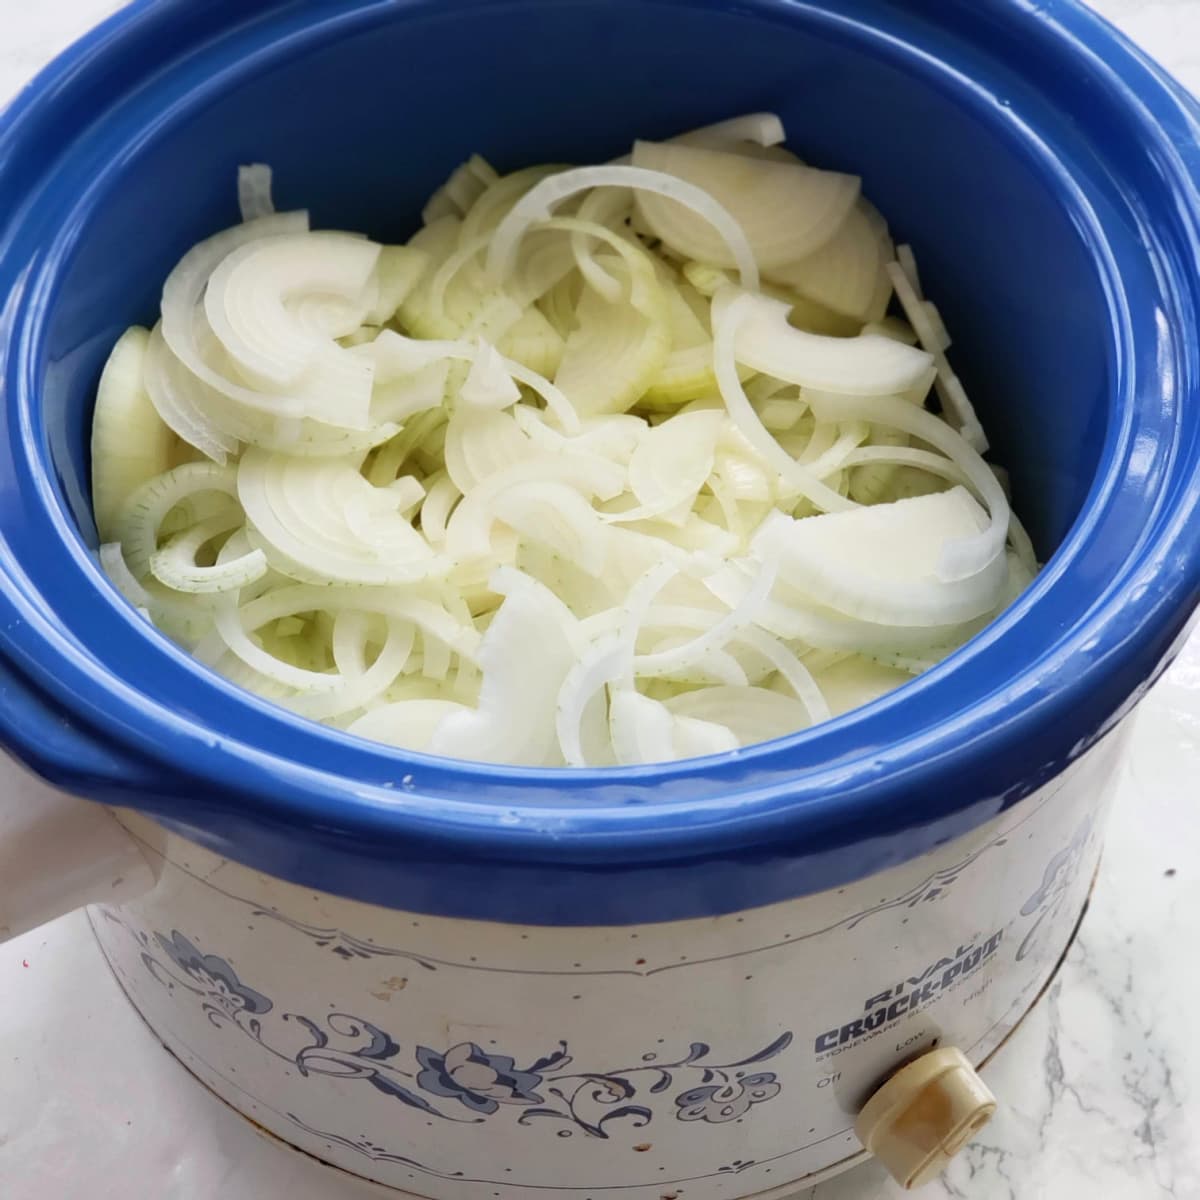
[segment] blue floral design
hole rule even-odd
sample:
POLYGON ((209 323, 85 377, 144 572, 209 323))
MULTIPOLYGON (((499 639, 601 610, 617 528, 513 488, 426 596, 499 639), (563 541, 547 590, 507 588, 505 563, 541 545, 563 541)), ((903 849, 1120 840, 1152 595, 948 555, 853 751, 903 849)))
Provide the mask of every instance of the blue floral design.
POLYGON ((765 1072, 746 1076, 723 1083, 693 1088, 678 1095, 675 1100, 678 1110, 675 1116, 682 1121, 701 1120, 708 1123, 721 1124, 741 1118, 756 1104, 771 1100, 780 1093, 781 1088, 774 1073, 765 1072))
MULTIPOLYGON (((440 1120, 478 1125, 504 1107, 520 1109, 517 1125, 558 1123, 557 1135, 607 1139, 618 1129, 640 1129, 655 1120, 655 1097, 670 1095, 681 1072, 697 1079, 698 1085, 675 1096, 676 1119, 717 1124, 740 1118, 755 1105, 775 1098, 782 1090, 775 1073, 746 1074, 743 1069, 778 1057, 793 1043, 793 1033, 787 1031, 756 1052, 735 1062, 712 1063, 710 1045, 694 1040, 684 1056, 665 1060, 652 1050, 624 1067, 570 1071, 573 1061, 566 1042, 521 1068, 511 1055, 486 1050, 467 1040, 440 1052, 418 1044, 408 1063, 402 1047, 387 1031, 356 1015, 334 1011, 316 1020, 295 1012, 277 1013, 268 1026, 258 1018, 276 1010, 272 1000, 243 983, 225 958, 202 952, 177 929, 171 935, 135 929, 106 908, 105 917, 126 929, 137 942, 146 971, 170 993, 194 995, 209 1022, 219 1029, 237 1029, 267 1053, 297 1069, 303 1078, 322 1076, 361 1081, 391 1100, 440 1120), (470 1115, 440 1111, 426 1096, 457 1101, 470 1115), (300 1046, 288 1029, 300 1031, 306 1040, 300 1046)), ((373 1145, 331 1134, 326 1137, 358 1151, 390 1161, 411 1162, 373 1145)), ((751 1165, 738 1162, 722 1171, 751 1165)))
POLYGON ((1088 815, 1076 830, 1070 842, 1053 856, 1046 866, 1040 885, 1021 908, 1021 916, 1026 917, 1036 915, 1036 919, 1026 934, 1016 954, 1016 961, 1021 962, 1039 949, 1044 930, 1057 914, 1076 876, 1094 824, 1094 816, 1088 815))
POLYGON ((511 1056, 486 1052, 473 1042, 463 1042, 440 1054, 423 1045, 416 1048, 416 1058, 421 1067, 416 1081, 419 1088, 434 1095, 457 1100, 472 1111, 485 1114, 495 1113, 501 1104, 526 1105, 543 1103, 543 1097, 536 1091, 544 1079, 538 1070, 517 1068, 511 1056))
POLYGON ((159 933, 155 933, 155 939, 175 964, 204 995, 206 1000, 231 1018, 241 1013, 263 1015, 274 1007, 269 999, 242 983, 236 973, 226 960, 215 955, 201 953, 188 938, 175 929, 169 939, 159 933))

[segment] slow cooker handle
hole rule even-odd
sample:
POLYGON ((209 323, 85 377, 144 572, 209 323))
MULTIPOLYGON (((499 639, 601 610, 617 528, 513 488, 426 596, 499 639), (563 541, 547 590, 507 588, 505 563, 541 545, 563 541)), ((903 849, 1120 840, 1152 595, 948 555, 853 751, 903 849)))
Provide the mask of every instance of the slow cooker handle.
POLYGON ((149 891, 156 884, 155 870, 107 806, 77 797, 45 780, 44 775, 63 781, 119 786, 124 772, 134 779, 141 773, 133 763, 123 764, 74 724, 0 659, 0 747, 37 747, 38 760, 28 765, 0 752, 0 943, 92 902, 128 902, 149 891))
POLYGON ((63 793, 38 778, 14 760, 6 757, 0 763, 0 943, 93 902, 120 903, 137 898, 153 888, 157 876, 137 845, 105 806, 63 793))

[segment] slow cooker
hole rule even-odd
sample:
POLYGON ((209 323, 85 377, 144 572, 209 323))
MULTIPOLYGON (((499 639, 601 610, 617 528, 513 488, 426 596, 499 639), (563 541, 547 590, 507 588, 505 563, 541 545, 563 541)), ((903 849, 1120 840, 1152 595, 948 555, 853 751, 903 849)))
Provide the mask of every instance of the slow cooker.
MULTIPOLYGON (((85 903, 116 976, 157 1035, 210 1089, 270 1132, 331 1165, 432 1200, 554 1197, 713 1200, 793 1191, 862 1158, 861 1110, 932 1051, 954 1051, 964 1087, 1046 988, 1086 905, 1131 712, 1182 642, 1200 595, 1200 338, 1200 127, 1194 102, 1105 23, 1069 0, 429 0, 139 0, 66 52, 22 93, 0 124, 0 737, 11 757, 0 802, 0 937, 85 903), (630 143, 754 109, 779 111, 801 155, 852 172, 919 254, 931 291, 954 321, 962 366, 1046 568, 1016 606, 947 661, 889 696, 830 724, 731 755, 635 769, 521 771, 402 753, 307 723, 219 679, 145 624, 109 587, 94 559, 87 448, 91 402, 102 361, 123 327, 152 316, 165 273, 189 245, 237 219, 232 179, 239 162, 270 162, 283 205, 309 207, 316 223, 406 238, 424 197, 472 150, 509 169, 532 161, 602 161, 630 143)), ((949 1154, 977 1122, 948 1134, 936 1119, 933 1142, 949 1154)))

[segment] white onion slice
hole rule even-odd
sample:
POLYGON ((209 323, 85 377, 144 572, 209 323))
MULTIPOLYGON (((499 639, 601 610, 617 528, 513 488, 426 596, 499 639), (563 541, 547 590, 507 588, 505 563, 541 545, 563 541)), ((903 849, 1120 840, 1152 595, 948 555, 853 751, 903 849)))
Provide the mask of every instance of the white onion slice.
POLYGON ((299 396, 266 394, 241 384, 215 370, 204 357, 197 342, 195 315, 212 273, 232 251, 255 240, 270 236, 302 232, 308 229, 307 212, 273 214, 221 232, 194 247, 181 259, 164 284, 162 299, 162 329, 164 338, 173 353, 187 369, 222 394, 260 411, 295 417, 303 416, 304 404, 299 396))
POLYGON ((627 657, 622 641, 615 633, 600 639, 580 656, 564 678, 556 700, 555 729, 560 751, 567 766, 601 766, 616 762, 612 749, 604 700, 604 686, 620 675, 627 657))
POLYGON ((410 246, 398 245, 385 245, 380 248, 376 264, 374 281, 376 296, 362 316, 367 327, 381 326, 393 318, 400 306, 416 287, 428 264, 428 257, 420 250, 410 246))
MULTIPOLYGON (((950 343, 940 318, 932 319, 936 314, 921 297, 907 271, 896 261, 886 267, 906 316, 916 332, 923 348, 933 356, 937 372, 935 385, 947 415, 971 447, 979 454, 987 453, 988 442, 974 409, 959 378, 951 368, 945 352, 950 343)), ((915 278, 916 268, 910 247, 904 247, 915 278)), ((881 393, 904 389, 880 389, 881 393)))
POLYGON ((115 519, 123 501, 137 487, 171 467, 172 431, 157 418, 154 403, 145 384, 145 368, 151 336, 143 327, 133 326, 118 340, 105 364, 98 387, 91 434, 92 491, 95 521, 101 540, 112 536, 115 519))
POLYGON ((434 362, 411 375, 382 382, 376 381, 371 398, 371 424, 377 427, 386 423, 403 422, 416 415, 441 406, 445 400, 450 364, 444 360, 434 362))
POLYGON ((634 655, 633 664, 634 674, 641 677, 668 675, 702 660, 710 651, 720 649, 739 631, 754 621, 758 610, 769 594, 774 584, 778 568, 778 562, 768 560, 762 564, 745 596, 728 612, 697 637, 671 649, 651 654, 634 655))
POLYGON ((724 120, 694 129, 670 140, 686 144, 711 145, 718 148, 729 143, 748 142, 761 147, 777 146, 786 140, 786 132, 782 121, 778 115, 772 112, 755 112, 724 120))
POLYGON ((830 512, 852 509, 854 504, 824 484, 783 449, 762 423, 746 395, 737 373, 735 357, 737 342, 745 321, 751 317, 756 297, 744 292, 718 315, 714 303, 714 367, 721 394, 731 419, 750 445, 778 474, 790 486, 818 507, 830 512))
POLYGON ((249 222, 274 213, 275 207, 272 196, 273 172, 269 165, 258 163, 239 166, 237 180, 238 199, 240 212, 243 222, 249 222))
POLYGON ((169 512, 186 499, 209 492, 215 492, 231 497, 236 496, 236 475, 233 469, 210 463, 194 463, 184 464, 143 484, 127 497, 119 510, 114 527, 123 548, 126 561, 135 578, 144 579, 150 572, 150 561, 157 549, 159 529, 169 512))
POLYGON ((459 392, 460 401, 469 407, 501 410, 513 406, 521 397, 520 390, 505 368, 503 360, 494 346, 480 340, 477 350, 466 379, 459 392))
POLYGON ((370 372, 363 361, 336 345, 335 339, 359 328, 369 307, 367 292, 381 250, 377 244, 345 234, 307 232, 258 238, 230 252, 213 271, 205 288, 204 307, 210 326, 245 378, 265 390, 281 390, 298 385, 307 374, 321 368, 330 386, 336 382, 345 390, 339 401, 349 406, 356 389, 370 389, 370 372), (314 297, 321 303, 304 305, 314 297))
MULTIPOLYGON (((607 301, 614 303, 621 299, 622 287, 621 280, 609 274, 597 260, 593 245, 598 240, 595 235, 581 228, 570 232, 570 248, 573 261, 586 285, 594 289, 607 301)), ((582 201, 577 216, 580 223, 617 230, 632 210, 632 200, 623 189, 601 188, 588 193, 582 201)), ((576 316, 572 310, 571 321, 573 327, 578 324, 576 316)))
POLYGON ((538 456, 497 471, 464 496, 447 525, 447 551, 457 558, 482 557, 488 555, 489 533, 494 516, 493 505, 496 497, 506 489, 517 485, 559 482, 573 487, 585 495, 608 499, 620 492, 625 483, 625 472, 618 466, 600 458, 562 454, 538 456))
POLYGON ((390 589, 301 584, 287 584, 243 605, 240 614, 244 628, 252 632, 272 621, 302 613, 319 611, 336 614, 345 609, 352 609, 409 622, 425 633, 444 643, 455 654, 475 661, 480 641, 479 632, 456 619, 440 605, 418 596, 402 594, 390 589))
POLYGON ((610 702, 609 719, 613 746, 617 761, 620 765, 640 765, 737 750, 740 744, 735 734, 727 728, 693 718, 676 716, 665 705, 628 688, 614 689, 610 702))
POLYGON ((947 544, 938 568, 938 577, 949 584, 984 570, 1002 553, 1010 523, 1011 509, 1003 490, 990 468, 964 438, 935 416, 900 399, 886 396, 869 397, 825 396, 815 394, 810 397, 815 410, 827 412, 831 419, 853 418, 899 429, 931 445, 958 465, 989 512, 990 521, 986 529, 974 537, 967 537, 947 544))
POLYGON ((439 723, 428 745, 432 753, 470 759, 533 766, 554 765, 558 760, 555 726, 556 703, 561 687, 575 660, 574 648, 541 595, 523 587, 506 597, 483 638, 478 657, 484 675, 476 710, 450 714, 439 723))
POLYGON ((628 686, 612 690, 609 707, 609 718, 612 743, 617 763, 624 766, 671 761, 677 757, 674 738, 675 723, 671 712, 660 703, 640 694, 628 686))
MULTIPOLYGON (((386 328, 371 344, 357 348, 358 352, 369 356, 390 379, 412 374, 434 363, 446 359, 473 363, 478 347, 468 342, 436 340, 426 341, 406 337, 386 328)), ((579 418, 572 405, 559 388, 536 372, 509 359, 503 359, 504 370, 514 379, 540 395, 565 429, 573 433, 579 429, 579 418)))
POLYGON ((724 414, 710 410, 679 415, 663 425, 646 430, 629 460, 629 486, 637 503, 635 507, 602 515, 604 520, 618 522, 640 520, 665 514, 682 505, 689 509, 712 472, 716 445, 725 421, 724 414))
POLYGON ((441 567, 427 543, 397 511, 397 496, 386 488, 373 488, 350 463, 341 460, 299 459, 247 448, 237 471, 237 493, 253 532, 274 567, 287 575, 308 582, 332 581, 365 584, 405 583, 428 577, 441 567))
POLYGON ((411 654, 415 638, 415 628, 409 623, 391 619, 387 623, 387 635, 383 645, 371 666, 350 676, 342 675, 339 688, 301 695, 284 702, 292 710, 313 720, 329 720, 360 709, 381 695, 403 670, 411 654))
MULTIPOLYGON (((524 540, 540 543, 594 577, 602 576, 609 549, 608 532, 591 506, 574 487, 564 483, 536 482, 515 485, 499 492, 493 502, 492 511, 495 517, 509 526, 524 540)), ((453 541, 447 547, 453 550, 453 541)))
POLYGON ((832 238, 811 254, 773 269, 768 275, 770 282, 785 286, 802 296, 859 322, 877 321, 885 316, 893 285, 885 268, 892 249, 885 227, 882 236, 861 205, 851 209, 842 226, 832 238))
POLYGON ((404 749, 415 751, 427 751, 436 730, 447 717, 468 711, 462 703, 442 699, 413 699, 384 704, 356 719, 348 728, 349 733, 404 749))
MULTIPOLYGON (((759 270, 768 271, 814 252, 836 234, 858 199, 861 181, 857 177, 816 169, 795 163, 748 157, 702 146, 637 141, 633 151, 633 166, 687 182, 709 197, 737 224, 749 245, 759 270)), ((703 218, 693 206, 684 209, 667 189, 656 189, 655 193, 639 192, 637 202, 639 214, 653 232, 680 257, 725 268, 738 266, 743 287, 756 291, 758 284, 749 282, 727 239, 714 235, 714 222, 703 218)))
POLYGON ((460 409, 452 412, 446 428, 444 452, 446 471, 460 493, 466 494, 497 472, 537 456, 537 452, 510 413, 488 410, 460 409))
POLYGON ((794 328, 788 321, 789 306, 781 301, 731 288, 719 291, 713 298, 713 332, 729 321, 734 304, 738 305, 735 360, 764 373, 808 389, 847 395, 892 395, 905 392, 933 378, 933 358, 929 354, 888 338, 872 335, 849 338, 825 337, 794 328))
POLYGON ((488 270, 494 280, 504 280, 511 273, 521 237, 531 226, 549 218, 553 208, 567 198, 598 187, 620 187, 663 196, 694 213, 699 226, 716 232, 715 241, 723 248, 726 261, 737 268, 742 286, 752 290, 758 287, 759 277, 754 252, 736 220, 703 188, 664 172, 633 166, 602 166, 579 168, 550 176, 538 184, 516 203, 496 230, 488 255, 488 270))
POLYGON ((214 462, 223 466, 239 447, 239 440, 215 424, 211 417, 212 406, 204 402, 210 398, 202 391, 208 386, 185 369, 168 349, 159 324, 150 335, 145 358, 145 386, 153 407, 166 426, 184 441, 193 446, 214 462))
POLYGON ((201 521, 172 538, 168 543, 150 556, 149 563, 151 574, 166 586, 183 593, 218 593, 236 590, 254 582, 266 574, 268 567, 266 557, 258 550, 252 550, 241 556, 209 566, 199 566, 195 561, 197 552, 216 537, 241 524, 241 516, 221 516, 201 521))
POLYGON ((745 746, 789 735, 814 723, 804 706, 797 701, 767 688, 716 686, 687 692, 662 702, 673 715, 702 720, 729 729, 741 745, 745 746))
POLYGON ((446 524, 453 509, 463 494, 446 472, 428 481, 428 490, 420 511, 421 532, 429 543, 437 549, 445 544, 446 524))
POLYGON ((610 277, 622 280, 624 300, 613 304, 600 293, 586 289, 576 310, 578 326, 568 336, 554 382, 570 400, 574 410, 584 416, 625 412, 646 393, 670 352, 667 304, 649 255, 600 226, 593 229, 584 223, 561 218, 546 222, 552 227, 577 232, 590 232, 608 243, 618 256, 605 269, 610 277))
POLYGON ((780 574, 815 602, 860 619, 886 624, 935 626, 970 620, 996 608, 1007 578, 1007 560, 1000 554, 983 570, 952 583, 937 577, 946 544, 977 536, 989 518, 965 489, 958 487, 943 493, 793 521, 774 521, 756 537, 756 548, 763 556, 781 555, 780 574))

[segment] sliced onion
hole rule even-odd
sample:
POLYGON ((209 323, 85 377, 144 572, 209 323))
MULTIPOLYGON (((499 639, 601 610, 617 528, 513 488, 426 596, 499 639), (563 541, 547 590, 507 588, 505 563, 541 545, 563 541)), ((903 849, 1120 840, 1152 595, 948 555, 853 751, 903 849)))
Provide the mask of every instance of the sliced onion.
POLYGON ((637 505, 632 508, 606 514, 604 520, 624 522, 659 516, 683 505, 689 510, 700 490, 712 472, 716 443, 724 424, 724 415, 718 412, 700 411, 679 416, 644 433, 629 462, 629 485, 637 505))
POLYGON ((489 180, 473 167, 471 161, 458 166, 444 184, 433 193, 422 211, 422 220, 426 225, 446 215, 461 216, 466 213, 487 187, 489 180))
POLYGON ((157 549, 159 530, 168 513, 179 504, 191 497, 208 492, 216 492, 231 497, 236 496, 236 475, 233 469, 210 463, 187 463, 150 480, 139 487, 125 500, 117 516, 115 527, 129 567, 135 578, 144 579, 150 572, 150 561, 157 549))
MULTIPOLYGON (((359 351, 370 356, 390 378, 413 374, 435 362, 446 360, 473 362, 478 348, 470 343, 458 341, 424 341, 405 337, 391 330, 384 330, 369 346, 360 347, 359 351)), ((510 360, 503 360, 503 369, 514 379, 540 395, 565 429, 573 432, 579 428, 578 414, 559 388, 536 372, 510 360)))
MULTIPOLYGON (((289 584, 278 588, 242 606, 240 616, 245 629, 252 632, 271 622, 300 613, 318 611, 334 614, 348 608, 409 622, 426 634, 445 644, 454 654, 476 660, 480 639, 477 631, 456 619, 440 605, 418 596, 400 594, 390 589, 298 584, 289 584)), ((216 661, 211 657, 205 657, 205 661, 216 661)), ((330 686, 337 686, 335 678, 330 686)))
POLYGON ((892 248, 885 227, 882 236, 861 204, 850 211, 842 226, 832 238, 811 254, 773 269, 769 274, 770 282, 784 286, 834 311, 864 322, 883 319, 892 291, 892 283, 885 269, 892 248))
POLYGON ((503 360, 495 348, 481 340, 467 376, 459 392, 459 398, 462 403, 472 407, 490 409, 507 409, 521 399, 520 390, 505 368, 503 360))
POLYGON ((420 509, 421 532, 432 546, 439 547, 444 545, 447 521, 454 507, 463 494, 445 472, 430 481, 426 497, 420 509))
POLYGON ((357 426, 364 419, 372 382, 369 365, 337 345, 335 339, 360 327, 370 306, 368 289, 381 247, 360 238, 340 234, 307 232, 258 238, 233 250, 214 269, 205 288, 204 307, 209 324, 243 376, 264 390, 313 389, 310 413, 324 412, 316 389, 336 389, 339 408, 363 414, 344 423, 357 426))
POLYGON ((765 373, 807 389, 839 394, 872 396, 897 394, 909 390, 932 377, 933 356, 888 338, 870 335, 853 338, 824 337, 794 328, 788 321, 788 305, 768 297, 728 288, 715 294, 713 302, 713 332, 729 322, 734 305, 738 305, 735 360, 765 373))
MULTIPOLYGON (((610 303, 618 302, 622 293, 622 280, 608 273, 597 259, 594 249, 597 240, 608 242, 586 231, 585 226, 597 226, 617 230, 632 210, 632 200, 623 189, 599 188, 587 194, 580 205, 578 216, 582 226, 570 233, 570 248, 573 261, 586 285, 592 288, 610 303)), ((577 298, 572 307, 571 322, 573 328, 578 322, 574 309, 578 303, 577 298)))
POLYGON ((385 488, 374 488, 348 462, 290 458, 250 448, 243 455, 237 473, 237 494, 255 537, 277 570, 302 581, 330 581, 365 584, 405 583, 428 577, 441 566, 420 534, 397 512, 396 495, 385 488))
MULTIPOLYGON (((591 506, 574 487, 564 483, 538 482, 518 484, 501 491, 495 497, 492 510, 495 517, 509 526, 524 540, 540 543, 575 564, 589 575, 598 577, 604 572, 609 546, 608 532, 591 506)), ((447 547, 453 549, 452 540, 447 547)))
POLYGON ((237 181, 238 199, 240 212, 243 222, 249 222, 274 214, 275 208, 272 196, 273 173, 269 165, 258 163, 239 166, 237 181))
POLYGON ((626 414, 606 414, 581 420, 577 433, 564 434, 548 425, 543 412, 522 404, 513 410, 512 417, 529 439, 543 450, 593 454, 616 463, 628 464, 648 427, 644 418, 626 414))
POLYGON ((211 391, 204 382, 186 370, 168 349, 159 324, 151 334, 146 350, 144 379, 148 395, 155 410, 166 426, 178 436, 214 462, 223 466, 239 447, 239 439, 214 423, 211 416, 213 408, 211 391))
POLYGON ((777 114, 770 112, 756 112, 724 120, 692 130, 672 140, 683 144, 710 145, 719 148, 729 143, 747 142, 763 147, 769 147, 781 144, 786 140, 786 132, 782 121, 777 114))
POLYGON ((574 648, 541 596, 529 589, 520 589, 507 596, 484 636, 478 657, 484 675, 476 710, 451 714, 440 722, 429 743, 430 752, 479 761, 498 761, 531 766, 553 765, 559 761, 555 731, 556 702, 563 683, 575 660, 574 648))
POLYGON ((1001 554, 982 571, 951 583, 936 575, 947 543, 977 537, 988 516, 961 486, 945 493, 788 522, 786 518, 758 536, 757 547, 764 556, 782 554, 781 572, 788 582, 818 603, 860 619, 887 624, 935 626, 970 620, 994 609, 1007 579, 1007 562, 1001 554))
POLYGON ((614 689, 610 698, 609 717, 612 742, 617 763, 624 766, 671 761, 678 757, 675 745, 675 722, 670 711, 660 703, 640 694, 629 687, 614 689))
MULTIPOLYGON (((608 241, 619 256, 605 270, 626 282, 629 299, 613 304, 597 292, 585 291, 577 309, 578 326, 568 337, 554 382, 569 399, 574 411, 586 416, 627 411, 649 388, 671 349, 665 298, 648 254, 597 226, 594 234, 608 241)), ((554 227, 583 232, 589 228, 582 223, 560 218, 552 223, 554 227)))
POLYGON ((813 404, 835 418, 853 418, 899 429, 929 444, 956 463, 988 510, 991 522, 978 535, 957 540, 947 545, 938 568, 938 577, 950 584, 987 569, 1003 551, 1012 510, 1002 488, 982 458, 961 436, 933 415, 894 397, 832 397, 813 395, 813 404))
POLYGON ((261 578, 268 570, 267 558, 258 550, 251 550, 243 556, 209 566, 198 566, 195 560, 198 551, 216 537, 226 533, 241 523, 241 516, 218 516, 200 522, 174 537, 163 547, 150 556, 149 564, 152 574, 166 586, 183 593, 217 593, 237 590, 261 578))
POLYGON ((199 244, 186 254, 169 276, 164 286, 162 300, 162 329, 164 338, 171 351, 189 371, 219 392, 254 409, 274 414, 300 417, 306 407, 300 396, 267 394, 241 384, 215 370, 203 357, 196 336, 195 314, 212 273, 230 253, 242 246, 265 237, 307 231, 308 225, 307 212, 275 214, 226 230, 199 244))
POLYGON ((102 540, 111 536, 120 505, 134 489, 171 467, 172 432, 157 417, 154 405, 145 383, 145 366, 151 337, 143 327, 133 326, 117 341, 105 365, 98 387, 91 437, 92 491, 96 526, 102 540))
POLYGON ((739 740, 729 728, 688 717, 676 716, 665 705, 627 688, 613 690, 609 714, 612 742, 617 761, 620 765, 640 765, 731 751, 739 748, 739 740))
POLYGON ((135 608, 234 681, 307 717, 411 749, 524 766, 637 764, 719 753, 828 719, 853 695, 865 700, 944 659, 1014 600, 1037 570, 1032 545, 1008 506, 1005 478, 971 448, 973 411, 944 356, 951 339, 936 307, 923 296, 910 249, 893 250, 886 224, 848 177, 809 168, 782 146, 783 126, 773 114, 751 114, 656 145, 638 143, 634 162, 577 170, 542 165, 501 178, 477 157, 456 170, 426 209, 427 225, 405 246, 380 246, 354 234, 308 233, 305 214, 271 214, 269 172, 252 167, 238 179, 245 223, 197 246, 166 281, 159 330, 132 330, 111 359, 96 420, 96 493, 113 496, 101 564, 135 608), (931 384, 968 439, 923 407, 931 384), (893 285, 912 324, 883 315, 893 285))
POLYGON ((495 499, 501 492, 516 485, 558 482, 575 488, 585 495, 607 499, 617 494, 624 485, 624 470, 602 459, 579 455, 551 454, 528 459, 494 473, 467 494, 454 512, 447 527, 447 550, 456 557, 482 557, 488 554, 489 533, 494 516, 492 508, 495 499))
MULTIPOLYGON (((563 165, 541 164, 516 171, 502 177, 492 183, 465 216, 459 236, 459 245, 490 231, 496 235, 516 205, 528 194, 548 178, 559 175, 567 169, 563 165)), ((493 272, 493 278, 501 278, 493 272)))
MULTIPOLYGON (((767 271, 815 252, 838 232, 859 197, 859 177, 818 170, 801 164, 746 157, 702 146, 638 141, 633 148, 633 166, 688 183, 713 199, 741 230, 760 270, 767 271)), ((638 212, 652 231, 680 257, 726 267, 738 266, 743 288, 757 290, 757 282, 750 282, 728 238, 715 236, 715 222, 701 216, 696 206, 682 207, 666 188, 637 195, 638 212)))
POLYGON ((338 688, 297 696, 285 702, 292 710, 313 720, 329 720, 362 708, 382 694, 403 670, 411 654, 415 638, 415 628, 409 623, 392 619, 387 621, 387 635, 383 645, 371 666, 350 676, 342 675, 338 688))
POLYGON ((601 766, 616 762, 608 730, 604 691, 605 685, 621 675, 627 656, 622 641, 615 633, 599 640, 581 655, 564 678, 556 700, 555 729, 560 752, 567 766, 601 766))
POLYGON ((447 426, 444 452, 447 472, 460 493, 466 494, 497 472, 537 456, 537 452, 510 413, 485 410, 461 409, 452 413, 447 426))
POLYGON ((786 483, 818 507, 830 512, 845 511, 854 507, 853 503, 826 486, 782 448, 762 423, 746 395, 736 370, 735 349, 745 321, 749 320, 756 297, 746 293, 735 299, 718 317, 714 307, 714 366, 720 391, 731 419, 750 445, 779 475, 786 483))
POLYGON ((735 219, 704 189, 665 172, 634 166, 603 166, 579 168, 549 176, 528 192, 511 210, 497 228, 488 253, 488 271, 494 279, 503 280, 511 273, 521 237, 532 225, 549 218, 553 207, 571 196, 600 187, 620 187, 663 196, 695 214, 698 226, 713 230, 729 264, 737 268, 742 286, 752 290, 758 287, 758 269, 753 250, 735 219))
POLYGON ((385 245, 380 248, 375 270, 375 298, 364 313, 364 321, 368 327, 381 326, 393 318, 401 305, 417 286, 428 265, 428 256, 418 249, 401 245, 385 245))
POLYGON ((687 692, 663 702, 665 707, 676 716, 697 719, 729 729, 740 745, 746 746, 785 736, 804 728, 813 722, 804 706, 795 700, 767 688, 715 686, 687 692))
POLYGON ((675 756, 680 759, 727 753, 738 749, 741 744, 735 733, 725 726, 683 715, 674 714, 673 740, 675 756))
POLYGON ((721 649, 739 631, 754 621, 758 609, 770 593, 778 570, 778 562, 768 560, 761 565, 751 586, 737 605, 699 636, 671 649, 652 654, 634 655, 633 670, 637 676, 662 676, 702 660, 710 651, 721 649))
POLYGON ((436 730, 448 717, 468 711, 461 703, 439 699, 415 699, 385 704, 366 713, 354 721, 346 730, 351 734, 412 751, 427 751, 436 730))
MULTIPOLYGON (((888 264, 887 269, 898 298, 924 349, 933 356, 937 372, 935 386, 948 416, 970 446, 979 454, 987 453, 988 443, 975 411, 957 375, 953 372, 945 353, 950 343, 940 318, 921 297, 905 269, 898 262, 888 264)), ((906 247, 914 276, 916 269, 910 246, 906 247)), ((881 393, 904 389, 880 389, 881 393)))
POLYGON ((393 379, 383 383, 376 382, 371 398, 371 424, 378 427, 386 423, 403 422, 416 415, 441 406, 445 401, 450 363, 446 360, 434 362, 411 375, 393 379))

